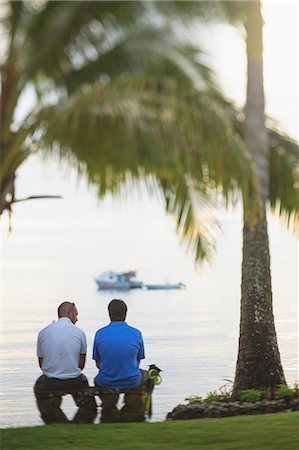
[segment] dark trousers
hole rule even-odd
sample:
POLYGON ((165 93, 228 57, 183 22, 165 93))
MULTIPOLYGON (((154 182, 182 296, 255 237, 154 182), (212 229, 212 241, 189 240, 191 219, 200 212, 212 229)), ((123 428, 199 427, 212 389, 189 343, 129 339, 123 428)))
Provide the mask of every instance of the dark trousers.
POLYGON ((141 369, 142 379, 140 386, 131 389, 124 389, 124 406, 118 411, 117 405, 120 394, 116 391, 114 394, 113 389, 107 389, 107 393, 103 392, 99 396, 101 400, 101 405, 102 409, 100 422, 104 423, 113 422, 141 422, 145 421, 145 404, 148 392, 147 385, 147 372, 141 369))
POLYGON ((70 392, 78 408, 78 409, 71 423, 93 423, 94 420, 97 414, 97 406, 93 396, 87 395, 89 386, 87 378, 82 374, 76 378, 63 380, 55 378, 49 378, 44 375, 40 376, 37 380, 34 387, 34 391, 38 408, 40 412, 42 420, 47 424, 56 423, 69 423, 69 421, 61 409, 62 398, 63 392, 66 393, 70 392), (72 392, 77 390, 79 392, 72 392))

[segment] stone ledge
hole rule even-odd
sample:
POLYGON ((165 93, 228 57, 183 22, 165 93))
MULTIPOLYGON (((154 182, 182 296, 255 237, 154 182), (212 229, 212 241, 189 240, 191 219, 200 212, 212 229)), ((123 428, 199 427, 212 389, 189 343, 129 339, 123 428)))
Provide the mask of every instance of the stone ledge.
POLYGON ((136 388, 130 388, 116 389, 101 387, 93 387, 93 386, 85 388, 69 390, 49 390, 39 391, 39 396, 43 397, 48 398, 59 396, 63 396, 69 394, 74 394, 72 393, 78 394, 84 397, 91 397, 96 395, 111 394, 123 394, 121 393, 132 395, 142 395, 150 390, 146 383, 143 385, 136 388))
POLYGON ((270 401, 266 400, 259 401, 255 403, 242 402, 238 401, 225 403, 226 402, 199 403, 201 402, 184 405, 179 405, 173 409, 170 413, 168 413, 166 418, 169 420, 178 420, 204 418, 216 418, 240 415, 269 414, 269 413, 299 411, 299 400, 297 399, 287 400, 279 399, 270 401))

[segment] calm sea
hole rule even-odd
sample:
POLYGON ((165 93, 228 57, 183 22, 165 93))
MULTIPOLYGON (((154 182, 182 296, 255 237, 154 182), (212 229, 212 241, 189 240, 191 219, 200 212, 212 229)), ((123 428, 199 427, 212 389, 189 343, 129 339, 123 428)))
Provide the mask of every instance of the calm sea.
MULTIPOLYGON (((22 194, 63 194, 63 200, 38 201, 18 204, 13 215, 12 231, 9 235, 7 217, 2 222, 2 377, 1 426, 6 427, 42 424, 36 408, 32 389, 36 378, 40 375, 35 350, 37 332, 56 318, 56 306, 63 300, 75 301, 79 310, 79 325, 87 333, 89 348, 85 372, 91 383, 97 371, 90 355, 95 330, 107 324, 107 304, 113 296, 121 296, 128 304, 128 323, 140 329, 144 336, 146 355, 141 367, 154 363, 162 369, 163 383, 155 390, 153 420, 163 420, 169 411, 188 396, 196 394, 202 395, 219 388, 233 379, 237 353, 239 312, 242 234, 241 210, 239 206, 227 212, 220 210, 217 215, 223 230, 216 235, 217 252, 211 265, 205 264, 196 270, 191 257, 177 238, 174 221, 164 213, 163 205, 159 197, 149 197, 142 187, 116 201, 108 198, 99 204, 93 192, 71 172, 67 176, 52 162, 44 164, 35 157, 24 165, 17 187, 22 194), (188 287, 181 291, 148 291, 136 290, 120 293, 98 292, 94 278, 101 272, 108 269, 117 270, 138 269, 138 278, 146 282, 184 282, 188 287)), ((271 216, 269 227, 271 245, 274 306, 280 350, 287 380, 292 384, 297 379, 297 239, 271 216)), ((70 417, 74 411, 72 399, 65 399, 63 406, 70 417)))

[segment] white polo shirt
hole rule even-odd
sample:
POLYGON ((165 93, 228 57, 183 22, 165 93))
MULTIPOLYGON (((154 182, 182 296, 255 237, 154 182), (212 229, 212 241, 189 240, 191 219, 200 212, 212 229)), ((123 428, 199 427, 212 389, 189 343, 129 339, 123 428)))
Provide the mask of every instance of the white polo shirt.
POLYGON ((56 378, 63 379, 74 378, 80 375, 81 370, 78 366, 80 354, 86 354, 87 348, 86 336, 83 330, 74 325, 68 317, 62 317, 55 322, 49 325, 40 331, 38 335, 37 346, 37 356, 43 358, 42 365, 43 374, 51 378, 56 378))

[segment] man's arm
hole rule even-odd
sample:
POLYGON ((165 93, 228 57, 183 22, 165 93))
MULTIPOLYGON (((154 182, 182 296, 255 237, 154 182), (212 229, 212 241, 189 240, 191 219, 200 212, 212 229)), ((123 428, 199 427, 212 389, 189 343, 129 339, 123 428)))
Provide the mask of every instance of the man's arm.
POLYGON ((86 360, 87 347, 87 343, 86 336, 83 330, 79 330, 81 331, 81 347, 79 357, 78 367, 82 370, 84 369, 86 360))
POLYGON ((78 366, 82 371, 84 369, 86 360, 86 353, 84 354, 80 354, 78 366))
POLYGON ((139 332, 139 348, 137 356, 137 360, 138 366, 140 365, 140 361, 145 358, 144 344, 143 339, 141 332, 139 332))
POLYGON ((99 369, 100 369, 100 357, 97 348, 97 338, 98 332, 97 332, 94 339, 93 348, 93 354, 92 359, 94 359, 96 367, 99 369))
POLYGON ((43 355, 43 352, 41 348, 41 338, 42 332, 39 332, 38 335, 37 342, 36 353, 37 351, 38 363, 41 370, 42 368, 43 357, 40 355, 43 355))

